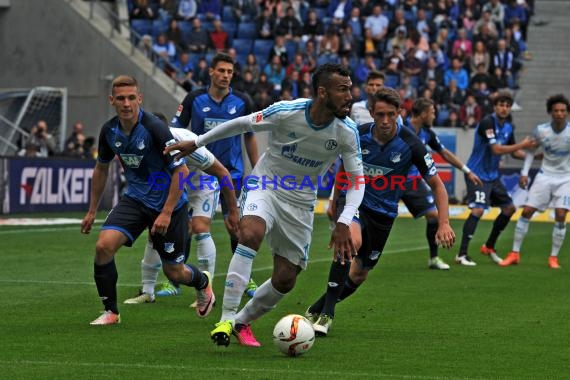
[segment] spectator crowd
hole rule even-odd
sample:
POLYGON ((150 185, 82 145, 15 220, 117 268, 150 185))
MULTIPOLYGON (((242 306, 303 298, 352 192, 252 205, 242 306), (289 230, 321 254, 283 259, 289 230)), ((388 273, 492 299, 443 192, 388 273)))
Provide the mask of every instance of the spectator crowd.
POLYGON ((516 94, 525 60, 532 59, 526 45, 529 22, 533 12, 534 0, 224 0, 128 0, 131 25, 136 34, 132 41, 163 70, 188 91, 209 85, 208 63, 216 52, 225 51, 235 59, 236 67, 232 87, 250 95, 258 110, 276 101, 311 96, 311 74, 316 66, 328 62, 344 64, 351 72, 354 102, 364 98, 363 85, 370 70, 381 70, 385 75, 385 85, 397 89, 403 98, 405 107, 410 107, 414 99, 421 96, 432 99, 437 106, 437 125, 468 128, 475 126, 483 116, 492 112, 492 98, 498 91, 507 89, 516 94))

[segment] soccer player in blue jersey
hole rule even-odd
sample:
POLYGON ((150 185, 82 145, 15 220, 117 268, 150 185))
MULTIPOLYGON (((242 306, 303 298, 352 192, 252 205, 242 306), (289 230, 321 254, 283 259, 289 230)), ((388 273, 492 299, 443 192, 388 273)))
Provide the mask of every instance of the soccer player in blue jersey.
MULTIPOLYGON (((520 251, 524 238, 528 231, 530 220, 535 212, 539 210, 543 211, 549 204, 553 204, 555 221, 552 236, 552 244, 548 264, 551 269, 559 269, 558 255, 566 234, 566 218, 570 205, 570 124, 567 120, 570 109, 570 101, 561 93, 548 98, 546 104, 547 111, 551 117, 551 121, 537 126, 534 132, 534 137, 542 148, 544 156, 541 167, 534 179, 521 215, 516 224, 512 251, 499 265, 506 266, 520 263, 520 251)), ((518 184, 525 189, 528 184, 528 174, 535 152, 528 150, 518 184)))
MULTIPOLYGON (((172 120, 172 126, 177 127, 188 128, 197 135, 203 134, 213 129, 225 121, 249 114, 253 111, 249 98, 244 94, 231 88, 230 83, 234 73, 234 61, 228 54, 218 53, 213 58, 209 68, 210 82, 210 87, 191 92, 184 98, 172 120)), ((229 170, 236 194, 239 197, 242 186, 242 179, 244 175, 244 167, 241 136, 232 136, 207 145, 207 149, 229 170)), ((192 231, 197 246, 198 264, 201 269, 212 271, 216 256, 216 247, 210 233, 211 219, 198 216, 192 218, 192 231)), ((256 139, 254 133, 245 133, 244 138, 245 148, 252 167, 257 163, 259 157, 256 139)), ((156 295, 178 294, 178 289, 167 284, 160 292, 156 295)), ((237 236, 228 230, 231 240, 231 248, 234 253, 237 246, 237 236)), ((228 211, 224 197, 222 192, 221 199, 223 216, 227 219, 228 211)), ((257 285, 251 280, 246 291, 251 297, 257 285)), ((220 186, 232 186, 229 180, 220 186)))
POLYGON ((91 322, 91 325, 110 325, 120 323, 116 286, 118 276, 114 256, 122 245, 130 246, 145 229, 149 229, 154 248, 160 253, 165 275, 173 281, 196 288, 198 303, 197 312, 200 317, 207 317, 215 300, 212 290, 210 274, 202 271, 190 264, 183 264, 188 234, 187 226, 188 216, 186 211, 187 195, 181 184, 181 177, 189 175, 184 160, 176 160, 162 153, 163 149, 174 142, 173 136, 157 117, 141 109, 142 97, 136 79, 130 76, 122 75, 115 78, 112 83, 112 91, 109 97, 110 104, 115 108, 117 115, 104 124, 99 135, 98 158, 93 174, 89 209, 81 223, 81 233, 90 233, 109 172, 110 162, 117 156, 123 167, 128 184, 125 194, 107 216, 97 239, 94 266, 94 279, 105 310, 103 314, 91 322), (157 173, 167 176, 170 183, 168 190, 153 188, 151 180, 157 173))
MULTIPOLYGON (((424 181, 420 179, 416 184, 413 178, 419 177, 419 172, 414 165, 408 175, 411 179, 406 182, 404 191, 401 198, 404 203, 414 218, 425 216, 427 222, 426 229, 426 237, 428 242, 430 258, 427 265, 431 269, 448 270, 449 266, 438 255, 438 246, 435 238, 438 227, 438 214, 433 195, 431 190, 424 181)), ((436 134, 431 128, 436 117, 434 104, 432 100, 425 98, 419 98, 413 103, 411 118, 407 119, 405 125, 413 130, 420 139, 424 145, 430 147, 433 151, 438 153, 447 161, 457 168, 465 172, 468 179, 475 185, 483 185, 478 176, 474 173, 456 156, 442 145, 436 134)))
MULTIPOLYGON (((239 230, 240 240, 229 266, 224 295, 224 310, 232 308, 231 320, 221 321, 211 333, 212 340, 219 345, 227 345, 233 332, 240 344, 248 346, 261 346, 252 333, 250 324, 274 308, 281 299, 294 287, 297 276, 307 266, 313 226, 314 210, 319 177, 324 175, 340 154, 347 172, 352 176, 362 178, 362 163, 356 126, 348 116, 352 99, 350 91, 352 85, 348 71, 339 64, 324 64, 315 70, 312 81, 314 98, 278 102, 259 112, 229 121, 199 137, 196 141, 180 142, 166 148, 166 153, 176 148, 185 154, 219 139, 250 131, 270 131, 268 148, 252 171, 252 176, 243 190, 240 202, 241 217, 239 230), (265 236, 273 255, 273 272, 271 277, 259 287, 250 301, 238 312, 240 298, 250 273, 252 263, 265 236)), ((364 193, 363 186, 353 185, 347 191, 344 211, 337 220, 330 242, 342 262, 350 260, 355 249, 348 228, 364 193)))
MULTIPOLYGON (((203 146, 185 159, 190 173, 190 178, 188 187, 189 233, 191 237, 192 219, 198 217, 212 219, 215 213, 220 192, 219 181, 227 180, 230 176, 228 170, 203 146)), ((155 301, 155 287, 161 266, 160 256, 153 246, 152 241, 149 236, 141 264, 142 288, 137 296, 125 300, 124 304, 138 304, 151 303, 155 301)), ((220 191, 224 193, 229 213, 225 220, 230 231, 237 234, 239 221, 235 191, 229 186, 223 186, 220 191)), ((189 130, 181 128, 169 128, 176 141, 195 139, 197 136, 189 130)), ((168 128, 168 121, 162 113, 154 113, 164 124, 164 128, 168 128)), ((212 259, 206 269, 213 277, 213 272, 209 270, 214 268, 215 264, 212 259)), ((190 238, 189 236, 186 252, 185 262, 188 257, 190 246, 190 238)), ((191 305, 196 307, 196 302, 191 305)))
MULTIPOLYGON (((446 187, 439 177, 433 160, 422 142, 413 131, 398 124, 397 120, 401 106, 401 99, 397 92, 390 88, 383 88, 374 94, 369 104, 369 111, 375 122, 358 126, 363 160, 364 174, 370 179, 366 185, 364 198, 350 227, 352 237, 358 251, 351 265, 346 265, 336 258, 332 263, 325 293, 307 309, 306 316, 313 324, 316 333, 321 336, 326 336, 334 318, 336 304, 353 294, 367 278, 370 272, 379 261, 398 211, 398 202, 402 194, 404 182, 412 165, 416 166, 420 174, 432 188, 438 210, 438 229, 435 236, 437 244, 447 248, 451 247, 455 240, 455 235, 449 223, 446 187)), ((345 194, 341 193, 336 205, 337 213, 345 211, 345 194)))
POLYGON ((476 185, 466 179, 468 207, 472 210, 464 224, 460 249, 455 259, 456 263, 467 266, 475 266, 476 264, 468 254, 468 245, 474 234, 478 223, 485 210, 490 206, 500 207, 501 212, 494 221, 492 229, 486 242, 480 249, 481 253, 488 256, 497 263, 501 263, 501 258, 496 254, 495 243, 516 210, 511 198, 499 177, 499 165, 502 155, 509 154, 515 158, 523 159, 525 154, 524 149, 532 148, 536 146, 535 140, 527 136, 521 142, 516 143, 514 137, 514 127, 510 119, 510 113, 513 102, 512 96, 506 92, 500 92, 493 100, 494 112, 481 120, 475 129, 475 139, 472 152, 466 165, 483 181, 483 185, 476 185))

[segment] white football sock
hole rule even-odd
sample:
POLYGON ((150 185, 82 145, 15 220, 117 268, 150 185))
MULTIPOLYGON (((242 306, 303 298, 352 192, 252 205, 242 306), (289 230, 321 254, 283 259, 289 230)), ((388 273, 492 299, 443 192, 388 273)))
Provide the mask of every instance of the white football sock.
POLYGON ((516 224, 513 243, 512 251, 519 252, 522 245, 524 239, 528 231, 529 225, 529 219, 525 218, 521 216, 518 220, 516 224))
POLYGON ((221 321, 234 319, 241 301, 242 296, 246 288, 251 275, 252 264, 257 252, 250 248, 240 244, 238 244, 230 262, 226 278, 225 285, 221 321))
POLYGON ((552 243, 551 256, 558 256, 561 247, 564 241, 566 232, 566 224, 563 222, 555 222, 552 235, 552 243))
POLYGON ((274 288, 271 283, 271 278, 261 284, 256 291, 253 298, 249 301, 235 317, 235 323, 249 324, 265 314, 275 308, 277 304, 286 294, 281 293, 274 288))
POLYGON ((214 276, 216 256, 216 247, 210 233, 200 233, 196 234, 194 238, 196 242, 197 252, 197 256, 198 268, 202 271, 208 271, 212 276, 214 276))
POLYGON ((154 295, 154 290, 162 263, 159 255, 157 251, 153 249, 153 245, 151 241, 147 241, 146 245, 143 259, 141 262, 141 271, 142 283, 143 287, 142 291, 150 295, 154 295))

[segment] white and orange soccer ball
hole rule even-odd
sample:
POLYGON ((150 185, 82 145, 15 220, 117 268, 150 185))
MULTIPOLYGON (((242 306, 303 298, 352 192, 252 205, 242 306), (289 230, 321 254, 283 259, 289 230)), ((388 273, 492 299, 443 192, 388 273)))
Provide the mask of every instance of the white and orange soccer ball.
POLYGON ((273 335, 273 341, 280 351, 286 355, 291 356, 298 356, 303 354, 310 350, 314 343, 315 339, 315 333, 311 322, 303 316, 294 314, 291 314, 284 317, 278 321, 274 328, 273 335))

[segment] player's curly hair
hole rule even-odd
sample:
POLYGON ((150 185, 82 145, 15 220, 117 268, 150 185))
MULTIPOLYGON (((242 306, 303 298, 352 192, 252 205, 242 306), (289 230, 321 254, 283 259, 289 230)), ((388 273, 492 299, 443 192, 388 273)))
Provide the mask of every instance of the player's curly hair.
POLYGON ((327 63, 318 67, 313 74, 312 79, 313 93, 316 94, 318 93, 318 87, 322 86, 326 86, 329 82, 333 74, 338 74, 339 76, 348 77, 350 76, 350 72, 340 64, 327 63))
POLYGON ((555 104, 565 104, 566 106, 567 111, 570 111, 570 103, 568 99, 562 94, 555 94, 557 95, 553 95, 548 98, 546 103, 547 111, 550 114, 552 111, 552 109, 555 104))

